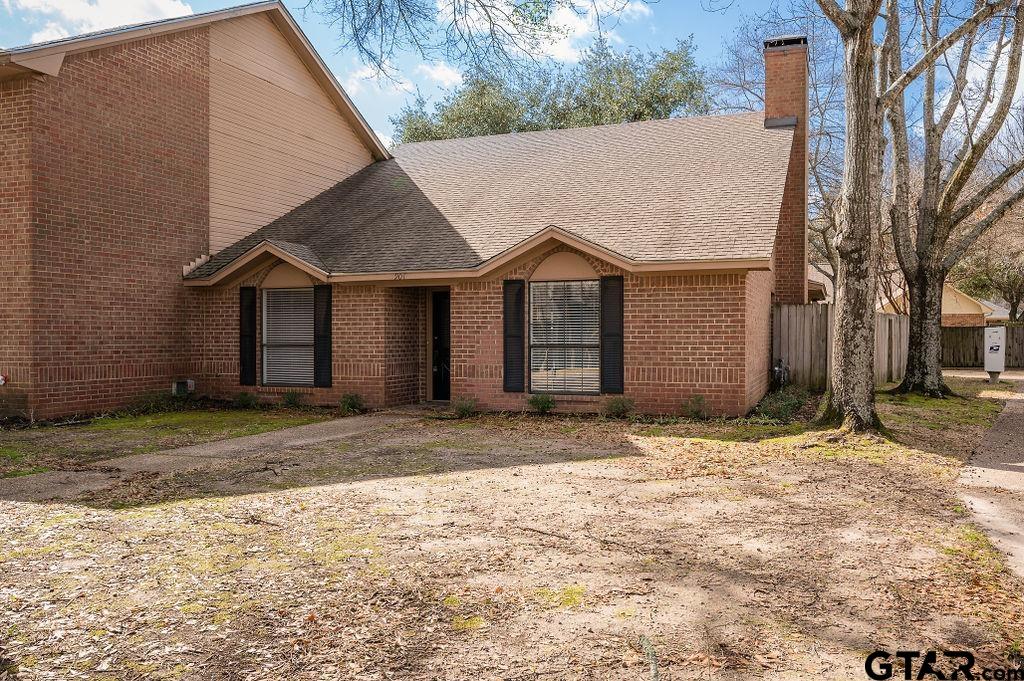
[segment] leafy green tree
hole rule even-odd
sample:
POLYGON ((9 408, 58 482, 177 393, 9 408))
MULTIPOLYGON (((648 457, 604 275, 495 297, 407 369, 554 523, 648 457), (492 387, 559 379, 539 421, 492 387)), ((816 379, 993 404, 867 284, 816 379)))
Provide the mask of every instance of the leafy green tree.
POLYGON ((586 51, 577 65, 570 67, 538 63, 522 73, 481 71, 470 73, 461 85, 452 90, 431 110, 423 96, 418 96, 393 118, 396 142, 403 143, 551 129, 561 129, 702 114, 710 112, 710 98, 705 72, 696 64, 692 39, 678 42, 675 48, 646 53, 633 49, 617 52, 601 39, 586 51))

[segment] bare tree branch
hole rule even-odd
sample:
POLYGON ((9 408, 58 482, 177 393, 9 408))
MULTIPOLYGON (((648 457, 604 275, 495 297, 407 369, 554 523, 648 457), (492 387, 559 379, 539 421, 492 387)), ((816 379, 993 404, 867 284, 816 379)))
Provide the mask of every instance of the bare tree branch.
MULTIPOLYGON (((991 143, 1002 129, 1010 111, 1020 74, 1022 55, 1024 51, 1024 2, 1018 2, 1014 18, 1015 25, 1010 46, 1010 52, 1001 94, 997 105, 979 139, 971 145, 970 152, 961 159, 947 180, 937 207, 939 212, 947 212, 957 203, 963 190, 991 143)), ((994 63, 989 67, 994 70, 999 68, 999 63, 994 63)), ((986 102, 982 102, 981 108, 986 108, 986 102)))
POLYGON ((956 242, 953 246, 948 249, 948 254, 942 264, 947 270, 952 268, 985 231, 1001 219, 1024 199, 1024 186, 1016 191, 993 208, 988 215, 971 226, 956 242))
POLYGON ((844 36, 858 29, 859 23, 853 15, 838 5, 837 0, 816 0, 822 11, 844 36))
POLYGON ((923 56, 887 87, 880 99, 880 104, 887 107, 897 93, 901 92, 941 55, 967 35, 998 12, 1010 6, 1016 0, 998 0, 986 4, 978 10, 972 16, 926 50, 923 56))
POLYGON ((952 215, 950 219, 951 223, 955 227, 975 213, 991 197, 1006 186, 1009 181, 1024 170, 1024 158, 1021 158, 1008 166, 967 201, 962 203, 952 215))

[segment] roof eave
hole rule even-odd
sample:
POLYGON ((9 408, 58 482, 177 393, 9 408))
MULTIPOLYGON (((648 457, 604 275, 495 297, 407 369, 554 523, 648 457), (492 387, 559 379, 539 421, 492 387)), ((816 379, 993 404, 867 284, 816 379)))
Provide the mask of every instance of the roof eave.
POLYGON ((265 241, 258 244, 241 256, 208 277, 184 279, 184 285, 190 287, 203 287, 214 286, 227 280, 262 255, 269 253, 305 271, 319 280, 329 283, 387 283, 393 285, 407 285, 418 282, 436 282, 440 280, 480 279, 528 255, 535 249, 552 241, 563 243, 618 267, 628 272, 640 274, 771 270, 771 257, 735 259, 675 260, 656 260, 640 261, 631 259, 555 226, 549 226, 527 239, 472 268, 420 270, 402 270, 379 272, 347 272, 329 273, 265 241))

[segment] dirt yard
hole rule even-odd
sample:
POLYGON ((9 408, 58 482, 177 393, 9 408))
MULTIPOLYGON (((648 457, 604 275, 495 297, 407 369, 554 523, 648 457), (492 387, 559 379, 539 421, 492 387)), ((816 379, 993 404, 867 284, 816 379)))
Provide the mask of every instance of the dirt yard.
MULTIPOLYGON (((212 470, 130 474, 108 489, 53 503, 0 501, 0 654, 20 679, 864 679, 864 658, 872 649, 969 649, 992 667, 1018 663, 1024 643, 1024 591, 956 499, 955 477, 1011 388, 959 382, 953 386, 971 398, 940 401, 883 397, 881 407, 894 439, 846 438, 799 423, 780 425, 753 421, 641 423, 563 417, 495 416, 388 424, 333 442, 227 461, 212 470)), ((95 435, 68 428, 39 431, 32 442, 75 465, 95 435)), ((7 448, 25 434, 0 433, 7 448)), ((59 469, 60 457, 50 454, 45 466, 59 469)))

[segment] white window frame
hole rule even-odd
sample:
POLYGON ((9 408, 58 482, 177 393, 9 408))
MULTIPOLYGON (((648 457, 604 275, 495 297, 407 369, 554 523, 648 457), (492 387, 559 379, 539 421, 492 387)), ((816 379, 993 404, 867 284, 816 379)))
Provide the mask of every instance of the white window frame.
POLYGON ((600 395, 601 349, 601 292, 599 279, 588 280, 541 281, 528 283, 527 325, 527 359, 528 391, 532 394, 575 395, 600 395), (596 315, 593 331, 595 339, 591 342, 535 342, 534 333, 535 286, 558 284, 593 284, 596 301, 596 315), (561 348, 581 351, 581 357, 587 352, 596 353, 596 366, 592 368, 596 373, 592 379, 593 387, 587 388, 584 370, 588 368, 584 363, 580 367, 580 390, 534 385, 534 349, 556 349, 561 348))
POLYGON ((315 338, 314 327, 315 312, 313 308, 314 302, 314 287, 298 287, 296 288, 271 288, 262 290, 261 312, 262 312, 260 345, 261 355, 261 373, 262 385, 270 387, 313 387, 315 372, 315 355, 310 362, 310 368, 308 381, 274 381, 268 380, 268 347, 309 347, 312 354, 314 350, 314 342, 315 338), (268 343, 268 302, 270 295, 277 292, 308 292, 310 297, 310 306, 309 343, 268 343))

